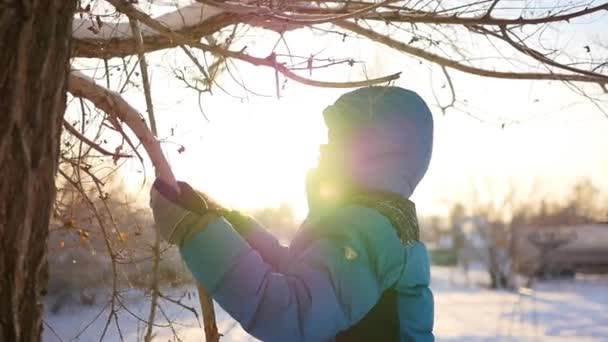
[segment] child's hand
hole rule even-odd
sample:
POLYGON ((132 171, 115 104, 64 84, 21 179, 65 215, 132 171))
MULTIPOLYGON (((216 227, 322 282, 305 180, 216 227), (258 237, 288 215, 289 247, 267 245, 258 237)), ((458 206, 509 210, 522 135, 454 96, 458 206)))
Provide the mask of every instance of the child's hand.
POLYGON ((199 232, 203 230, 208 223, 219 216, 225 209, 215 202, 204 193, 195 191, 191 186, 183 182, 178 182, 179 192, 174 188, 157 178, 152 187, 150 197, 150 205, 152 209, 156 226, 163 238, 170 243, 180 245, 199 232))

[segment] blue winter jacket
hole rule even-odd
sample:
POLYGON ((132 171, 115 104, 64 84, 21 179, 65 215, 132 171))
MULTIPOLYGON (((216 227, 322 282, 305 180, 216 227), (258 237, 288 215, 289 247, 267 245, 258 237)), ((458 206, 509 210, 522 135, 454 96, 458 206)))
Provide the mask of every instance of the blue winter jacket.
MULTIPOLYGON (((181 254, 194 275, 210 293, 216 302, 235 319, 253 336, 263 341, 331 341, 340 333, 360 321, 378 301, 383 292, 392 287, 398 291, 398 309, 401 341, 433 341, 433 298, 429 288, 430 276, 429 260, 425 246, 420 241, 403 245, 390 221, 374 209, 357 205, 342 205, 312 211, 288 248, 284 247, 264 228, 252 221, 247 233, 242 236, 223 218, 217 219, 180 247, 181 254)), ((393 87, 384 88, 372 87, 350 93, 339 99, 331 109, 331 121, 339 120, 340 109, 346 106, 349 114, 356 114, 357 108, 371 108, 358 103, 370 97, 382 107, 371 112, 383 116, 381 120, 369 120, 369 115, 361 116, 364 122, 356 132, 368 145, 354 148, 365 153, 354 156, 354 167, 361 166, 352 176, 369 188, 397 193, 408 198, 426 171, 430 159, 432 136, 432 118, 424 102, 413 92, 393 87), (389 152, 375 153, 374 148, 385 149, 386 145, 393 148, 389 152), (373 159, 373 163, 365 162, 368 157, 373 159)), ((329 121, 330 136, 344 133, 333 129, 329 121)))
POLYGON ((248 333, 262 341, 330 341, 339 333, 359 321, 376 303, 384 291, 395 284, 399 294, 399 315, 402 341, 433 341, 433 300, 429 285, 429 262, 426 249, 422 243, 402 245, 395 230, 387 219, 374 210, 357 206, 346 206, 336 210, 321 220, 322 226, 306 222, 289 247, 282 246, 262 227, 254 226, 244 240, 227 221, 221 218, 212 223, 196 236, 181 247, 181 254, 193 273, 220 306, 239 322, 248 333))

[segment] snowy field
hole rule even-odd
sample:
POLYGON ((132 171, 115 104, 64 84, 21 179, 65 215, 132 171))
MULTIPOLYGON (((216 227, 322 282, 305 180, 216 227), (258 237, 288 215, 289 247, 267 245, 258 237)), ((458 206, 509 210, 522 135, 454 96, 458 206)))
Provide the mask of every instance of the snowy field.
MULTIPOLYGON (((436 301, 435 330, 438 341, 608 341, 608 277, 594 276, 577 277, 577 279, 544 281, 537 283, 533 291, 525 290, 517 292, 491 291, 477 284, 485 275, 477 270, 471 274, 472 284, 465 284, 462 275, 448 268, 434 267, 432 271, 434 292, 436 301)), ((69 307, 56 314, 46 314, 45 321, 44 341, 99 341, 108 317, 109 307, 94 307, 69 307)), ((158 313, 161 320, 155 331, 157 341, 174 341, 174 331, 182 341, 203 341, 204 337, 197 319, 193 313, 167 300, 161 300, 163 311, 158 313), (174 323, 168 326, 166 317, 174 323)), ((147 317, 149 302, 136 293, 124 295, 124 303, 128 310, 122 309, 118 312, 119 332, 113 317, 104 337, 104 341, 119 341, 121 334, 126 341, 142 341, 146 326, 140 319, 147 317)), ((223 341, 254 341, 225 312, 219 311, 218 316, 220 332, 224 334, 223 341)), ((178 299, 187 306, 198 308, 197 298, 194 289, 168 291, 173 299, 178 299)))

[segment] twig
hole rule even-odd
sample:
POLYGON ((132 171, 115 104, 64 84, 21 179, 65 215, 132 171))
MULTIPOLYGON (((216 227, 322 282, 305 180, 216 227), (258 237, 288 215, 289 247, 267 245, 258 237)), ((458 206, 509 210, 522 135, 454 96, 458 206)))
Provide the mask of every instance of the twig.
POLYGON ((598 12, 608 10, 608 3, 604 3, 593 7, 587 7, 582 10, 558 15, 551 15, 535 18, 523 18, 523 17, 512 19, 480 16, 472 17, 452 15, 440 15, 430 12, 404 13, 400 10, 393 11, 377 12, 360 18, 364 19, 382 20, 397 23, 420 23, 433 24, 456 25, 471 25, 514 26, 535 25, 566 21, 598 12))
POLYGON ((169 327, 173 334, 177 342, 181 342, 182 341, 178 336, 177 331, 176 331, 172 321, 171 321, 169 317, 165 312, 161 306, 159 306, 159 310, 165 319, 168 323, 169 327))
MULTIPOLYGON (((83 199, 93 213, 102 230, 106 247, 110 255, 113 278, 112 294, 110 302, 110 313, 102 332, 100 339, 101 341, 106 333, 112 316, 116 314, 115 306, 117 291, 117 269, 115 253, 110 242, 105 223, 102 218, 93 201, 89 197, 82 187, 82 180, 75 181, 60 169, 56 171, 80 193, 83 199)), ((95 320, 104 312, 107 305, 104 308, 97 316, 95 320)), ((95 183, 99 192, 100 190, 99 184, 95 183)), ((83 329, 79 335, 84 331, 83 329)))
MULTIPOLYGON (((112 318, 116 316, 116 299, 118 292, 118 281, 117 283, 118 275, 116 261, 116 255, 109 238, 105 223, 93 201, 90 198, 83 188, 82 180, 79 176, 76 182, 61 170, 57 171, 61 175, 78 191, 93 213, 103 233, 104 241, 110 257, 113 277, 112 280, 112 293, 110 303, 110 313, 108 316, 100 337, 100 342, 104 338, 112 318)), ((115 229, 117 228, 114 220, 104 199, 99 182, 95 182, 95 184, 106 209, 109 214, 115 229)), ((97 317, 105 310, 105 306, 104 309, 97 317)))
POLYGON ((105 156, 111 156, 116 159, 121 158, 130 158, 134 156, 128 154, 118 153, 114 153, 106 150, 98 144, 88 138, 82 134, 68 122, 64 119, 63 125, 65 129, 81 141, 85 143, 92 148, 100 153, 105 156))
POLYGON ((494 9, 500 0, 494 0, 487 10, 485 15, 484 16, 484 17, 489 18, 491 18, 491 13, 494 9))
POLYGON ((454 106, 456 99, 456 95, 454 86, 451 77, 448 72, 445 66, 441 66, 441 68, 446 78, 451 94, 451 101, 448 105, 442 106, 441 107, 443 114, 445 114, 447 109, 454 106))
POLYGON ((200 328, 201 326, 199 316, 199 315, 195 309, 182 303, 181 300, 179 300, 173 299, 159 292, 159 296, 164 299, 180 307, 189 311, 194 315, 197 320, 200 328))
POLYGON ((78 71, 72 71, 68 78, 68 91, 76 97, 86 98, 90 101, 97 107, 112 117, 119 119, 127 125, 137 137, 143 146, 155 167, 169 184, 176 184, 176 181, 168 163, 162 152, 158 141, 148 128, 144 119, 141 114, 128 103, 117 93, 97 84, 94 80, 78 71))
MULTIPOLYGON (((219 341, 219 335, 215 317, 214 305, 210 296, 202 286, 198 284, 199 297, 203 313, 204 329, 207 342, 215 342, 219 341)), ((149 82, 147 78, 147 67, 145 60, 143 41, 137 26, 137 21, 130 18, 132 25, 133 32, 137 42, 142 76, 151 126, 151 130, 154 135, 158 135, 152 105, 149 82)), ((160 243, 160 234, 156 230, 155 239, 155 243, 154 250, 156 257, 154 265, 154 275, 152 301, 150 315, 150 322, 154 322, 155 309, 157 304, 158 294, 158 279, 160 255, 158 254, 160 243)), ((150 323, 145 340, 148 342, 152 340, 152 326, 150 323)), ((161 177, 160 170, 156 169, 157 175, 161 177)), ((177 186, 175 181, 174 185, 177 186)))
MULTIPOLYGON (((81 98, 77 99, 79 100, 81 111, 81 128, 80 135, 84 137, 85 130, 86 116, 84 104, 84 100, 81 98)), ((80 180, 80 167, 82 160, 82 155, 83 157, 82 151, 83 139, 80 139, 79 144, 77 158, 78 156, 78 177, 80 180)), ((92 147, 93 146, 89 145, 89 150, 87 151, 87 155, 88 153, 92 147)), ((71 127, 67 127, 68 131, 72 128, 70 124, 69 126, 71 127)), ((65 123, 66 125, 67 121, 64 117, 64 125, 65 123)), ((76 129, 73 130, 76 131, 76 129)))
POLYGON ((213 301, 211 297, 205 289, 198 282, 197 286, 200 304, 202 309, 203 321, 204 329, 205 333, 206 341, 213 342, 218 342, 221 336, 218 331, 216 319, 214 310, 213 301))
POLYGON ((222 1, 208 0, 197 0, 199 1, 224 10, 231 13, 249 14, 253 14, 266 17, 275 24, 283 23, 290 26, 316 25, 333 22, 337 20, 342 20, 359 18, 365 14, 396 1, 397 0, 386 0, 381 2, 370 4, 362 8, 349 12, 337 15, 332 13, 316 15, 300 15, 302 14, 288 15, 280 12, 268 7, 263 7, 250 5, 239 3, 239 4, 222 1))
POLYGON ((116 326, 119 336, 121 342, 124 342, 124 337, 122 331, 122 330, 119 323, 118 316, 116 313, 114 316, 115 327, 116 326))
POLYGON ((184 52, 191 60, 199 70, 209 84, 210 93, 211 93, 211 89, 210 85, 211 83, 211 79, 210 77, 203 66, 202 66, 198 60, 186 46, 182 45, 180 45, 180 47, 184 52))
POLYGON ((57 333, 49 323, 45 320, 43 320, 44 325, 48 328, 57 339, 61 342, 63 342, 63 340, 57 333))
MULTIPOLYGON (((161 177, 169 184, 177 184, 174 176, 166 159, 163 154, 158 141, 148 128, 145 121, 142 116, 117 93, 107 89, 95 83, 95 81, 78 71, 72 71, 69 76, 68 83, 68 91, 77 97, 83 97, 89 99, 94 105, 113 117, 122 120, 136 135, 146 150, 153 164, 161 177)), ((214 312, 212 308, 203 307, 203 315, 206 334, 209 330, 209 342, 220 340, 215 321, 214 312)), ((209 304, 213 303, 204 290, 199 285, 199 296, 201 303, 209 304)))
POLYGON ((474 75, 505 79, 530 80, 545 80, 568 81, 595 83, 604 83, 603 76, 592 76, 577 74, 545 73, 536 73, 526 72, 522 73, 512 72, 497 71, 479 68, 461 63, 457 61, 432 53, 428 51, 396 40, 390 37, 365 28, 355 23, 348 21, 339 21, 335 24, 344 28, 403 52, 445 67, 450 68, 474 75))
MULTIPOLYGON (((136 45, 127 23, 122 22, 103 22, 103 33, 92 35, 87 31, 78 28, 78 24, 87 21, 76 18, 73 23, 74 29, 72 35, 73 39, 72 48, 72 57, 103 58, 124 57, 137 54, 136 45)), ((175 10, 175 11, 155 18, 160 22, 172 22, 176 24, 174 29, 184 35, 189 37, 193 40, 212 34, 226 27, 247 19, 248 15, 240 16, 235 14, 225 13, 219 9, 199 4, 193 4, 175 10), (177 17, 182 10, 193 10, 198 12, 197 20, 189 22, 177 17)), ((142 27, 144 43, 147 52, 174 47, 179 45, 167 38, 152 31, 147 27, 142 27)))
MULTIPOLYGON (((89 328, 106 310, 109 304, 109 302, 107 302, 104 306, 95 316, 95 317, 84 326, 70 341, 71 342, 77 340, 85 331, 89 329, 89 328)), ((60 172, 60 170, 57 171, 64 177, 69 177, 64 173, 60 172)))
MULTIPOLYGON (((151 132, 156 136, 158 135, 152 100, 148 71, 142 37, 139 28, 139 23, 135 20, 130 18, 129 22, 136 45, 139 59, 140 70, 142 77, 147 110, 151 132)), ((155 319, 159 289, 160 253, 160 233, 156 229, 153 250, 154 255, 153 274, 153 278, 151 288, 152 296, 147 329, 144 341, 151 342, 153 337, 153 326, 155 319)), ((157 168, 155 176, 159 177, 159 171, 157 168)))
POLYGON ((549 58, 537 51, 527 46, 520 39, 520 43, 514 41, 509 35, 506 27, 502 26, 500 28, 500 34, 497 33, 481 26, 471 26, 472 32, 484 34, 497 38, 507 43, 518 51, 546 65, 551 66, 578 74, 590 77, 597 78, 597 82, 601 84, 604 83, 608 83, 608 76, 593 71, 589 71, 573 67, 555 61, 549 58))
POLYGON ((178 33, 173 31, 132 5, 119 0, 107 0, 121 12, 125 14, 131 18, 136 19, 165 36, 182 45, 189 45, 207 51, 227 57, 241 60, 257 66, 265 66, 277 70, 285 76, 303 84, 319 87, 338 88, 350 88, 366 86, 389 82, 398 78, 401 73, 397 73, 384 77, 354 82, 327 82, 308 79, 294 73, 282 64, 271 58, 263 58, 255 57, 239 52, 230 50, 217 46, 213 46, 193 40, 178 33))
MULTIPOLYGON (((120 297, 117 297, 117 300, 120 305, 125 311, 126 312, 138 321, 138 323, 145 323, 147 327, 148 321, 144 318, 141 317, 130 309, 129 308, 127 304, 122 301, 120 297)), ((169 326, 167 325, 157 323, 154 323, 154 327, 165 328, 169 326)))

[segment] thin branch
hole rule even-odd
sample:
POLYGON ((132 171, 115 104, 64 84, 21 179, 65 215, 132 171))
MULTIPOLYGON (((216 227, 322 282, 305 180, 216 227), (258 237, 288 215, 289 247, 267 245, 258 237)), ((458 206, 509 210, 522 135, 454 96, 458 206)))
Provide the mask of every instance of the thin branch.
POLYGON ((241 60, 257 66, 264 66, 272 68, 278 71, 287 77, 303 84, 319 87, 338 88, 349 88, 367 86, 381 83, 385 83, 399 78, 400 72, 384 77, 354 82, 329 82, 313 80, 295 74, 282 64, 277 62, 275 57, 271 59, 272 55, 266 58, 255 57, 239 52, 225 49, 218 46, 213 46, 192 40, 176 32, 172 31, 161 23, 156 21, 148 15, 132 5, 119 0, 107 0, 121 12, 132 18, 137 20, 156 30, 163 35, 173 40, 178 44, 189 45, 200 49, 227 57, 241 60))
POLYGON ((442 113, 445 114, 448 108, 453 107, 456 101, 456 97, 455 88, 453 84, 452 79, 446 68, 447 67, 441 66, 442 72, 443 72, 445 76, 447 81, 451 96, 451 100, 449 104, 444 106, 441 106, 442 113))
POLYGON ((604 3, 593 7, 584 8, 583 10, 557 15, 558 14, 535 18, 524 18, 522 17, 514 19, 490 17, 485 16, 469 17, 454 15, 441 15, 431 12, 405 13, 399 10, 395 11, 379 12, 364 16, 360 19, 366 19, 381 20, 396 23, 409 23, 416 24, 421 23, 432 24, 465 25, 482 25, 505 26, 516 26, 535 25, 566 21, 566 22, 576 18, 585 16, 602 11, 608 11, 608 3, 604 3))
POLYGON ((217 325, 213 301, 211 297, 204 287, 199 283, 197 283, 197 287, 199 298, 200 305, 202 309, 203 321, 205 336, 205 340, 211 342, 219 342, 221 336, 218 330, 217 325))
POLYGON ((173 322, 165 312, 162 307, 163 306, 159 306, 159 310, 167 322, 169 327, 172 332, 174 337, 175 337, 176 341, 181 341, 181 339, 179 339, 177 332, 175 329, 173 322))
POLYGON ((131 27, 137 48, 137 52, 139 60, 140 71, 141 73, 144 90, 146 105, 146 109, 148 114, 148 118, 150 122, 150 128, 153 134, 157 137, 157 127, 154 112, 152 100, 150 83, 149 78, 148 67, 145 55, 145 51, 143 43, 142 35, 139 28, 139 23, 135 20, 130 20, 131 27))
MULTIPOLYGON (((104 111, 109 115, 118 118, 126 124, 135 134, 139 139, 146 150, 151 160, 159 174, 168 184, 177 184, 175 178, 165 157, 162 152, 159 142, 148 128, 145 121, 139 112, 129 105, 120 95, 97 84, 90 78, 78 71, 71 71, 68 81, 68 91, 77 97, 84 97, 94 103, 96 107, 104 111)), ((215 336, 215 339, 207 339, 211 342, 219 340, 213 307, 213 302, 205 290, 199 284, 199 298, 202 306, 204 320, 205 332, 209 331, 211 337, 215 336)))
POLYGON ((480 26, 473 26, 471 28, 473 32, 489 35, 505 42, 518 51, 544 64, 575 73, 591 77, 597 78, 599 83, 608 83, 608 76, 596 72, 584 70, 560 63, 547 57, 541 53, 527 46, 522 43, 518 43, 511 39, 506 28, 503 26, 500 27, 501 34, 487 29, 480 26))
MULTIPOLYGON (((83 19, 75 18, 73 24, 73 30, 72 57, 102 58, 123 57, 137 54, 135 41, 128 23, 114 22, 103 22, 97 33, 87 29, 91 26, 90 18, 83 19)), ((215 33, 225 27, 246 19, 234 14, 225 13, 220 9, 195 3, 178 9, 173 12, 157 17, 158 22, 164 23, 174 31, 178 32, 192 40, 197 40, 201 37, 215 33)), ((178 44, 159 34, 151 28, 145 26, 141 28, 145 48, 147 52, 174 47, 178 44)))
POLYGON ((271 21, 273 25, 277 25, 284 24, 288 26, 305 26, 316 25, 333 22, 337 20, 355 19, 361 17, 365 14, 397 1, 398 0, 387 0, 376 3, 368 4, 363 7, 350 12, 336 15, 331 13, 322 14, 318 15, 286 14, 269 7, 256 6, 239 3, 221 2, 213 0, 196 0, 224 10, 231 13, 250 14, 255 14, 256 16, 265 17, 266 21, 271 21))
MULTIPOLYGON (((87 323, 70 341, 71 342, 79 339, 81 335, 85 333, 99 318, 106 310, 106 309, 110 303, 109 300, 103 307, 94 317, 94 318, 87 323)), ((71 178, 60 170, 58 170, 58 173, 73 185, 75 184, 71 178)))
MULTIPOLYGON (((211 79, 205 69, 200 63, 196 57, 186 46, 182 45, 180 45, 181 48, 184 52, 191 60, 199 70, 201 73, 205 78, 206 82, 210 85, 211 83, 211 79)), ((211 87, 209 87, 209 88, 211 92, 211 87)))
MULTIPOLYGON (((85 110, 84 101, 81 97, 79 100, 81 112, 81 128, 80 132, 79 132, 75 129, 73 130, 79 133, 83 137, 84 137, 86 118, 86 114, 85 110)), ((78 164, 79 166, 77 170, 78 170, 78 177, 80 180, 80 165, 82 161, 82 157, 83 155, 82 151, 83 139, 80 139, 78 150, 78 164)), ((70 124, 69 126, 71 127, 65 127, 68 131, 72 128, 70 124)), ((87 155, 92 147, 90 144, 87 153, 87 155)), ((64 124, 68 123, 64 117, 64 124)))
POLYGON ((100 133, 103 126, 107 127, 119 133, 131 148, 132 150, 137 156, 142 163, 143 159, 137 150, 137 147, 133 143, 128 135, 124 131, 118 119, 104 112, 105 117, 104 121, 106 120, 112 125, 108 125, 103 122, 99 127, 98 137, 100 133))
MULTIPOLYGON (((82 180, 79 178, 75 181, 59 168, 57 172, 78 191, 93 213, 103 233, 104 241, 111 259, 111 264, 113 277, 112 290, 112 294, 110 302, 110 313, 101 334, 100 340, 103 340, 111 321, 112 316, 116 314, 115 303, 116 303, 117 285, 117 274, 116 255, 109 238, 106 225, 97 207, 84 190, 82 186, 82 180)), ((98 191, 101 195, 101 189, 99 183, 95 183, 98 191)), ((115 228, 116 226, 112 216, 110 217, 115 228)), ((103 202, 109 214, 109 209, 104 201, 103 202)), ((105 310, 105 306, 104 308, 97 317, 105 310)), ((102 196, 99 197, 103 200, 102 196)))
MULTIPOLYGON (((145 53, 142 37, 137 20, 130 19, 131 30, 136 44, 143 84, 147 111, 151 132, 156 136, 158 135, 151 94, 151 90, 145 53)), ((160 251, 160 233, 155 229, 155 237, 153 249, 154 257, 153 269, 152 294, 147 330, 144 341, 151 342, 153 337, 153 326, 155 319, 159 289, 160 251)), ((156 176, 159 177, 159 171, 156 169, 156 176)))
POLYGON ((195 317, 199 325, 199 329, 201 326, 199 316, 195 308, 187 305, 181 302, 181 299, 176 300, 176 299, 171 298, 159 292, 159 296, 163 299, 168 301, 192 313, 195 317))
POLYGON ((64 341, 57 333, 53 328, 47 321, 43 319, 43 323, 60 342, 64 342, 64 341))
POLYGON ((124 158, 130 158, 134 156, 127 154, 110 152, 99 145, 82 134, 80 132, 64 119, 63 121, 63 125, 65 129, 81 141, 85 143, 92 148, 98 152, 105 156, 110 156, 115 159, 124 158))
POLYGON ((396 40, 390 37, 362 27, 353 22, 345 21, 339 21, 335 24, 370 39, 411 55, 445 67, 450 68, 471 74, 486 77, 505 79, 530 80, 548 80, 567 81, 597 83, 605 83, 603 77, 574 74, 548 73, 514 72, 497 71, 480 68, 463 64, 459 62, 430 52, 396 40))
POLYGON ((83 163, 80 160, 76 161, 73 160, 62 156, 60 161, 63 161, 71 165, 77 172, 76 171, 77 177, 77 179, 82 180, 80 173, 81 170, 85 172, 91 179, 94 182, 99 184, 103 186, 105 186, 105 182, 100 179, 90 170, 92 165, 83 163))
POLYGON ((150 132, 142 115, 128 103, 117 93, 97 84, 94 80, 79 71, 72 71, 68 78, 68 90, 73 96, 85 98, 92 102, 95 106, 112 117, 121 120, 130 128, 140 141, 155 167, 160 170, 161 177, 164 177, 167 183, 176 185, 176 181, 168 163, 162 152, 159 142, 154 135, 150 132))
POLYGON ((491 18, 491 13, 494 9, 500 0, 494 0, 490 6, 489 7, 484 17, 491 18))

